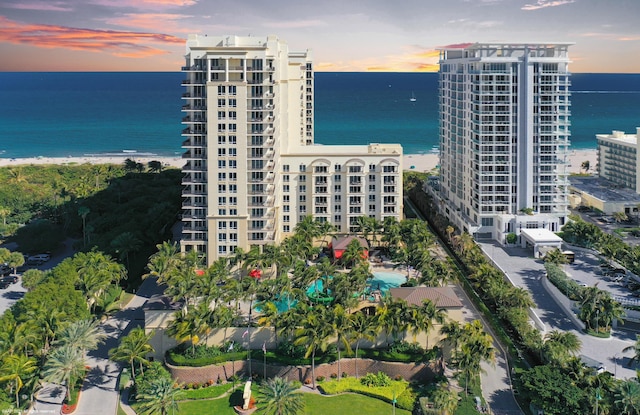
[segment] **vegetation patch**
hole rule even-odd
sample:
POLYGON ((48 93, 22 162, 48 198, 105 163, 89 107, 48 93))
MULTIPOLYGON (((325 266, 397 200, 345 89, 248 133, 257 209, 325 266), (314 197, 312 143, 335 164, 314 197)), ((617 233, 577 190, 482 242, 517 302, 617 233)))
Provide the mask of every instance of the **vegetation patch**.
POLYGON ((412 410, 417 397, 416 393, 410 386, 409 382, 402 380, 398 381, 392 380, 384 373, 378 372, 378 374, 368 374, 361 379, 349 378, 338 380, 325 381, 319 388, 325 393, 331 395, 347 392, 352 392, 383 400, 391 404, 395 398, 397 407, 408 410, 412 410), (366 380, 364 384, 362 380, 366 380))

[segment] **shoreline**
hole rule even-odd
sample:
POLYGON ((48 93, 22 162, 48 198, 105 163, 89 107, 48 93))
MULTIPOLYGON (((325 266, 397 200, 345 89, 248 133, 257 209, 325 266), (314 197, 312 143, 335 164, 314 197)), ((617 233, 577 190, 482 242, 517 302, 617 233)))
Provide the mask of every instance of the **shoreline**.
MULTIPOLYGON (((1 158, 0 159, 0 167, 24 165, 71 164, 122 164, 128 158, 146 165, 150 161, 161 161, 165 167, 181 168, 186 162, 181 156, 159 156, 147 154, 125 153, 126 154, 93 155, 58 157, 1 158)), ((427 154, 403 154, 403 167, 405 171, 428 172, 436 168, 440 162, 438 154, 431 153, 427 154)), ((594 173, 597 162, 597 149, 576 149, 569 152, 569 173, 579 173, 584 172, 581 167, 584 162, 588 161, 590 167, 589 171, 594 173)))

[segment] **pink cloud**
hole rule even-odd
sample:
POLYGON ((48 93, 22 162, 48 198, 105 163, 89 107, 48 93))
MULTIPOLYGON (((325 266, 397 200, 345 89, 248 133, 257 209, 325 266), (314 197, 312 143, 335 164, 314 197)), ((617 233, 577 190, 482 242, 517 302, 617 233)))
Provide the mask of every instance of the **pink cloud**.
POLYGON ((0 42, 4 42, 16 44, 25 44, 45 48, 59 48, 97 52, 108 52, 116 56, 141 57, 164 54, 169 52, 161 48, 150 46, 149 43, 172 44, 184 44, 184 39, 169 35, 157 33, 132 32, 89 29, 50 25, 32 24, 27 24, 16 22, 0 16, 0 42))
POLYGON ((3 4, 7 8, 26 10, 58 11, 68 12, 73 10, 73 8, 69 6, 64 2, 54 2, 34 1, 29 2, 11 3, 3 4))
POLYGON ((554 7, 572 3, 576 0, 538 0, 533 4, 525 4, 521 9, 526 11, 530 11, 550 7, 554 7))
POLYGON ((113 25, 125 27, 131 27, 140 28, 145 30, 158 31, 156 30, 169 31, 175 33, 192 33, 191 29, 181 27, 176 22, 182 19, 188 18, 191 16, 179 14, 159 13, 134 13, 122 15, 123 16, 104 19, 104 22, 113 25))

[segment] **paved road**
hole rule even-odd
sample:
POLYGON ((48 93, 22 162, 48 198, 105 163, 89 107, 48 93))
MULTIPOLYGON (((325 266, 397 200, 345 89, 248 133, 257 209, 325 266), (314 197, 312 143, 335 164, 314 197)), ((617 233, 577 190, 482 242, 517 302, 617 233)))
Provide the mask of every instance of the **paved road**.
MULTIPOLYGON (((545 274, 543 262, 532 257, 532 250, 517 247, 503 247, 497 244, 488 242, 481 242, 480 244, 485 253, 493 259, 504 270, 515 285, 529 290, 536 305, 535 312, 545 325, 547 332, 555 329, 574 332, 582 342, 582 348, 581 353, 605 364, 607 370, 619 378, 631 378, 636 376, 635 367, 627 368, 627 364, 632 353, 623 354, 622 350, 635 342, 635 332, 616 328, 609 339, 597 338, 583 333, 557 303, 553 297, 543 288, 541 280, 545 274)), ((599 279, 596 274, 597 259, 594 255, 576 251, 576 264, 566 266, 568 272, 577 280, 592 285, 599 279)), ((607 286, 602 282, 598 286, 603 289, 607 286)), ((620 287, 611 287, 617 289, 620 287)))
MULTIPOLYGON (((151 296, 161 291, 153 278, 149 278, 141 286, 126 308, 104 322, 101 326, 107 335, 106 341, 96 350, 89 353, 87 357, 87 365, 91 367, 83 386, 78 406, 74 415, 116 415, 118 402, 117 380, 123 365, 108 360, 108 351, 118 345, 119 338, 127 334, 133 328, 144 325, 144 316, 142 307, 151 296)), ((34 415, 60 413, 60 393, 64 394, 64 390, 53 386, 38 394, 38 400, 29 413, 34 415)))

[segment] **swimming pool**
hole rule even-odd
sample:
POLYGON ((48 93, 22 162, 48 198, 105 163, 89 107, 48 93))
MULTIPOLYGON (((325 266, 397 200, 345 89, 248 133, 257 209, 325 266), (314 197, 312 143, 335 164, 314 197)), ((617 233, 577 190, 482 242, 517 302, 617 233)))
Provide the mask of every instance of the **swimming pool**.
POLYGON ((406 282, 406 275, 398 272, 379 271, 373 273, 373 278, 369 280, 367 284, 370 290, 378 290, 383 294, 391 288, 395 288, 399 287, 406 282))

